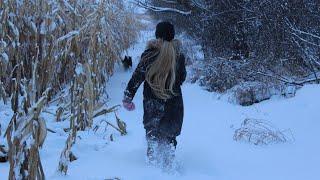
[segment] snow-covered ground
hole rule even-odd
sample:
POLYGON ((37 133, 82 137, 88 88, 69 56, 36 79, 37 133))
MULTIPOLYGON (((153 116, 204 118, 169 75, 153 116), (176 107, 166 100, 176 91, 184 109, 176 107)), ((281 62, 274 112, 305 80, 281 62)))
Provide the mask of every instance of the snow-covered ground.
MULTIPOLYGON (((128 135, 121 136, 109 126, 104 132, 105 124, 99 122, 106 120, 115 123, 114 114, 105 115, 95 119, 95 125, 101 125, 97 132, 90 131, 80 132, 73 150, 78 159, 69 165, 68 175, 65 176, 57 173, 59 158, 68 135, 62 129, 69 126, 68 122, 54 122, 54 116, 49 113, 44 113, 49 128, 58 132, 56 133, 49 133, 41 153, 41 158, 47 179, 77 180, 82 179, 105 179, 117 177, 126 180, 132 180, 151 179, 155 180, 176 179, 259 180, 320 180, 320 115, 319 111, 320 103, 320 85, 308 85, 299 90, 294 98, 288 99, 276 98, 248 107, 243 107, 229 103, 224 100, 219 100, 219 95, 205 91, 195 84, 186 83, 183 87, 183 91, 185 107, 185 115, 182 133, 178 138, 178 144, 176 152, 178 166, 175 173, 169 174, 157 168, 148 166, 145 162, 146 149, 145 134, 142 122, 143 111, 142 104, 142 87, 137 93, 135 98, 136 110, 131 113, 120 108, 118 112, 119 117, 127 123, 128 135), (234 132, 246 118, 266 119, 282 130, 290 129, 295 140, 285 143, 266 146, 258 146, 233 140, 234 132), (112 132, 115 141, 111 142, 109 137, 112 132)), ((120 67, 116 67, 115 74, 108 83, 108 94, 112 97, 108 103, 109 106, 120 104, 122 99, 124 89, 134 69, 126 71, 120 67)), ((128 50, 128 54, 132 56, 136 67, 147 40, 153 38, 154 23, 150 23, 145 30, 141 32, 141 38, 135 46, 128 50)), ((3 133, 12 114, 9 106, 0 101, 0 117, 3 133)), ((0 179, 7 179, 8 175, 9 164, 0 164, 0 179)), ((57 107, 52 104, 47 111, 54 113, 57 107)))

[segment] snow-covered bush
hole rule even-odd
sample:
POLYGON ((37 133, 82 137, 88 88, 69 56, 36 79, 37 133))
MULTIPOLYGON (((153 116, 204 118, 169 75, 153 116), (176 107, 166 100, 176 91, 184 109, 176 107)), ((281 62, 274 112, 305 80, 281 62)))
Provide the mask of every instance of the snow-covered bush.
MULTIPOLYGON (((231 0, 226 3, 222 1, 203 0, 199 1, 183 1, 175 0, 169 1, 147 0, 136 0, 144 7, 150 10, 156 18, 161 19, 170 20, 176 25, 178 32, 183 32, 196 41, 201 47, 203 53, 204 61, 192 65, 194 70, 191 79, 193 83, 197 81, 209 91, 224 92, 236 86, 242 86, 243 82, 258 82, 256 85, 273 88, 266 91, 273 91, 274 87, 296 84, 296 83, 281 81, 284 79, 296 80, 312 74, 314 78, 313 82, 320 82, 319 77, 315 75, 320 71, 320 60, 319 55, 320 45, 319 26, 320 18, 314 16, 314 12, 319 14, 319 3, 311 0, 297 2, 288 0, 274 2, 255 0, 249 1, 231 0), (295 16, 298 14, 303 14, 303 16, 295 16), (263 77, 265 74, 272 75, 263 77)), ((198 51, 187 45, 189 57, 194 58, 198 51)), ((276 92, 282 92, 278 88, 276 92)))
POLYGON ((233 103, 239 104, 244 106, 251 105, 255 103, 261 102, 261 101, 269 99, 270 97, 274 95, 281 94, 281 87, 277 87, 273 84, 269 84, 260 82, 253 82, 247 81, 234 86, 230 89, 227 92, 229 96, 229 101, 233 103))
POLYGON ((280 83, 269 82, 253 81, 244 81, 246 82, 242 82, 237 85, 226 91, 226 96, 228 96, 228 101, 232 103, 239 104, 245 106, 251 105, 271 98, 271 97, 275 95, 280 96, 280 95, 286 98, 290 98, 295 96, 297 90, 297 86, 293 85, 287 85, 280 83))
MULTIPOLYGON (((320 74, 318 73, 310 73, 310 75, 304 75, 307 71, 300 66, 297 66, 296 73, 299 74, 299 69, 304 72, 296 76, 291 71, 287 71, 284 67, 284 65, 276 65, 272 66, 268 65, 268 61, 260 61, 254 58, 238 61, 222 58, 213 57, 208 60, 199 60, 192 64, 192 69, 191 78, 193 82, 198 82, 201 86, 205 87, 208 91, 212 91, 226 94, 229 98, 229 101, 242 105, 251 105, 270 98, 274 95, 281 95, 285 97, 291 97, 295 95, 296 90, 306 83, 311 83, 316 82, 320 74)), ((293 68, 293 66, 289 65, 287 67, 293 68)))
POLYGON ((186 58, 186 65, 191 65, 200 61, 204 60, 202 48, 196 41, 187 34, 185 33, 181 33, 176 38, 180 40, 182 43, 181 50, 184 54, 186 58))
MULTIPOLYGON (((199 71, 200 71, 201 76, 199 77, 199 81, 200 85, 206 87, 209 91, 224 92, 237 84, 241 78, 243 74, 238 72, 242 71, 241 70, 243 66, 243 64, 239 63, 235 63, 229 60, 224 59, 220 58, 214 58, 213 60, 209 61, 208 60, 204 62, 199 71)), ((196 69, 199 67, 193 67, 196 69)))
POLYGON ((277 143, 283 143, 291 140, 288 135, 285 134, 285 131, 281 131, 279 130, 270 123, 264 120, 252 119, 247 118, 242 123, 240 128, 235 131, 234 138, 235 141, 243 141, 251 143, 255 145, 265 145, 277 143))

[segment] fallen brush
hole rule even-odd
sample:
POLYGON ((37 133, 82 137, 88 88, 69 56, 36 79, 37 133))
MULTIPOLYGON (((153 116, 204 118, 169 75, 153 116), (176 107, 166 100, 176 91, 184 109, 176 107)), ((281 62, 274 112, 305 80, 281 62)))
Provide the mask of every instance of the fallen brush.
POLYGON ((119 106, 120 108, 120 105, 116 105, 108 109, 103 109, 95 114, 93 117, 94 118, 98 117, 99 116, 113 112, 115 112, 116 111, 119 106))
POLYGON ((236 141, 243 141, 251 143, 255 145, 265 145, 279 143, 284 143, 292 140, 294 138, 289 138, 289 137, 286 132, 292 132, 289 130, 281 131, 279 130, 269 122, 265 120, 254 119, 250 119, 248 118, 244 120, 239 129, 236 129, 233 139, 236 141))
MULTIPOLYGON (((116 113, 115 114, 116 119, 117 123, 117 126, 112 124, 112 123, 108 122, 110 121, 104 120, 100 121, 100 125, 96 125, 93 129, 94 132, 98 132, 96 131, 101 127, 104 122, 107 126, 105 126, 104 131, 105 133, 107 128, 109 126, 110 126, 119 132, 123 136, 127 134, 126 123, 120 119, 116 113)), ((110 138, 113 142, 113 138, 111 134, 110 138)))

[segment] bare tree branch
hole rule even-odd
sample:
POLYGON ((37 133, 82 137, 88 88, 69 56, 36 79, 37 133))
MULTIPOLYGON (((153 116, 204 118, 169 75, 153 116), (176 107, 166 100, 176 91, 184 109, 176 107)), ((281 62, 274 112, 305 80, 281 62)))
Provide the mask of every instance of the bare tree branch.
MULTIPOLYGON (((275 75, 263 72, 256 72, 256 74, 257 74, 265 76, 272 78, 273 78, 280 81, 285 83, 294 85, 301 86, 308 83, 316 82, 318 81, 317 77, 310 77, 312 78, 308 77, 300 80, 291 80, 285 77, 277 75, 275 75)), ((319 72, 318 74, 320 74, 319 72)))
POLYGON ((185 11, 173 8, 165 7, 160 7, 151 5, 145 2, 141 2, 140 0, 135 0, 136 4, 139 6, 152 11, 159 12, 173 12, 185 15, 191 15, 192 12, 190 11, 185 11))

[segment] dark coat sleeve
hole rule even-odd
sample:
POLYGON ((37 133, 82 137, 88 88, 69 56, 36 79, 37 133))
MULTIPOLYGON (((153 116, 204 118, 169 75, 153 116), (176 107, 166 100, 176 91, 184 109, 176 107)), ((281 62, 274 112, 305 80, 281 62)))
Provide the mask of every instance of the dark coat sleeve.
POLYGON ((180 77, 180 81, 179 85, 182 85, 186 78, 187 73, 186 72, 185 60, 185 56, 182 54, 181 53, 179 60, 180 77))
POLYGON ((124 92, 124 100, 128 101, 132 101, 139 87, 145 79, 145 75, 147 63, 146 62, 142 60, 144 55, 145 56, 148 52, 150 50, 146 50, 141 56, 141 59, 132 76, 128 83, 128 84, 125 91, 124 92))

